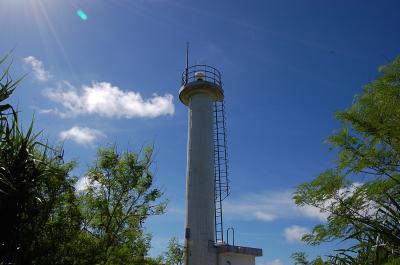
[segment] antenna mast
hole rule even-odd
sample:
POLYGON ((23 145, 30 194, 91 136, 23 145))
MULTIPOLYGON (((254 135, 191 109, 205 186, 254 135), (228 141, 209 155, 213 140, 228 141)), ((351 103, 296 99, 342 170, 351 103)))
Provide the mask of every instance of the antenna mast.
POLYGON ((185 75, 185 79, 187 83, 188 80, 188 76, 189 60, 189 42, 186 42, 186 60, 185 75))

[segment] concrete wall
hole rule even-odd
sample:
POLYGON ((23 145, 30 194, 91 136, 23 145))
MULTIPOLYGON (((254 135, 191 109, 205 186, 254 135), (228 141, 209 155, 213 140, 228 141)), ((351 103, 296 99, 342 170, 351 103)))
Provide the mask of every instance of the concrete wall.
POLYGON ((217 256, 216 251, 209 247, 209 241, 214 241, 215 230, 214 219, 215 206, 214 201, 214 171, 213 126, 213 102, 211 96, 205 93, 192 94, 189 101, 188 126, 188 151, 186 193, 186 230, 190 229, 190 236, 186 243, 188 256, 188 265, 212 265, 217 264, 217 256))
POLYGON ((238 254, 234 253, 222 253, 218 255, 218 265, 255 265, 255 256, 238 254))

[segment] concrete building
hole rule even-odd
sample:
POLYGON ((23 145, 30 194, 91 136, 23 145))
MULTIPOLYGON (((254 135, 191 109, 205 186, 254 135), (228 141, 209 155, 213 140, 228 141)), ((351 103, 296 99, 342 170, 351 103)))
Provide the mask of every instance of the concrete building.
POLYGON ((255 265, 255 257, 262 255, 262 250, 254 248, 235 246, 223 241, 222 214, 222 206, 218 206, 221 201, 221 197, 216 185, 222 185, 216 179, 215 171, 218 166, 215 161, 215 134, 214 130, 215 122, 215 102, 222 102, 224 98, 224 91, 222 87, 221 76, 218 70, 206 65, 195 65, 186 68, 182 76, 182 86, 179 92, 179 97, 182 103, 188 106, 188 135, 187 158, 186 191, 185 251, 185 265, 255 265), (222 239, 215 238, 222 234, 222 239))

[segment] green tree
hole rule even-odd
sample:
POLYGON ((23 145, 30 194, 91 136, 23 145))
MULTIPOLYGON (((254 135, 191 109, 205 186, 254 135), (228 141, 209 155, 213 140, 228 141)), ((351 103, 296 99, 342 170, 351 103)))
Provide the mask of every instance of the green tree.
POLYGON ((321 257, 317 257, 315 260, 311 261, 310 262, 307 258, 307 255, 303 252, 296 252, 291 255, 291 257, 293 260, 295 265, 329 265, 330 263, 323 261, 321 257))
MULTIPOLYGON (((23 78, 13 81, 9 74, 10 66, 7 66, 0 76, 0 244, 0 264, 44 264, 143 264, 156 265, 160 261, 146 257, 149 249, 151 236, 146 233, 143 226, 148 216, 164 213, 166 202, 159 200, 163 193, 153 187, 153 177, 151 170, 153 149, 149 147, 139 153, 129 152, 117 153, 115 147, 100 149, 95 164, 86 174, 89 184, 86 190, 79 192, 75 191, 76 178, 69 175, 75 163, 64 163, 61 149, 50 148, 40 133, 33 133, 33 123, 24 131, 18 121, 18 112, 6 101, 23 78)), ((8 56, 0 60, 0 67, 6 63, 8 56)))
POLYGON ((400 256, 400 81, 400 57, 391 63, 380 68, 381 75, 374 81, 364 87, 363 92, 356 96, 351 107, 344 111, 338 112, 336 116, 342 124, 342 128, 328 138, 328 142, 338 153, 337 164, 335 168, 327 170, 308 183, 301 184, 294 195, 295 203, 301 206, 308 205, 316 207, 329 215, 326 222, 315 227, 312 232, 304 236, 303 240, 309 244, 314 245, 335 240, 346 241, 346 248, 337 250, 328 257, 329 264, 384 264, 400 256))
POLYGON ((151 171, 153 147, 148 147, 141 153, 129 152, 118 153, 114 145, 108 148, 100 149, 95 164, 86 175, 89 185, 80 195, 81 207, 84 218, 80 243, 85 252, 80 256, 86 256, 87 264, 141 264, 152 263, 150 259, 145 258, 150 247, 151 236, 145 233, 143 225, 149 215, 163 214, 166 205, 164 201, 159 202, 162 192, 158 189, 153 187, 153 175, 151 171))
MULTIPOLYGON (((11 65, 7 65, 0 77, 0 208, 1 215, 0 222, 0 264, 63 264, 68 255, 69 244, 79 232, 80 222, 80 216, 73 185, 76 181, 68 175, 74 165, 70 163, 64 164, 58 151, 48 147, 47 143, 39 140, 40 133, 34 134, 32 122, 27 131, 23 131, 18 121, 18 114, 6 101, 23 78, 14 81, 10 76, 9 71, 11 65)), ((5 56, 0 62, 0 67, 5 64, 9 56, 5 56)))
POLYGON ((179 243, 178 239, 174 237, 169 240, 167 252, 164 253, 165 259, 165 265, 182 265, 184 261, 184 252, 183 245, 179 243))

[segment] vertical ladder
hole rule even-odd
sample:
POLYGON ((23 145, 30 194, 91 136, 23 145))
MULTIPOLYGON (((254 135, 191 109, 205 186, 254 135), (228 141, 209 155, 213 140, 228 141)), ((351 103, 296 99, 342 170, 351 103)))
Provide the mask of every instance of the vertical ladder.
POLYGON ((222 202, 229 194, 228 166, 227 161, 227 148, 226 129, 225 116, 224 101, 214 101, 214 111, 213 109, 214 116, 213 128, 214 134, 214 177, 215 183, 214 187, 215 211, 215 240, 216 244, 223 244, 224 242, 223 233, 224 235, 223 225, 222 206, 222 202))

